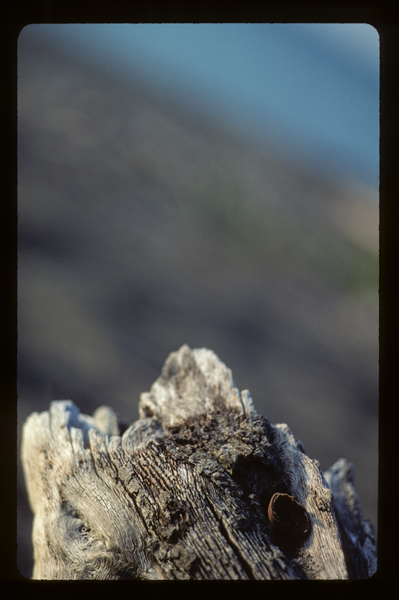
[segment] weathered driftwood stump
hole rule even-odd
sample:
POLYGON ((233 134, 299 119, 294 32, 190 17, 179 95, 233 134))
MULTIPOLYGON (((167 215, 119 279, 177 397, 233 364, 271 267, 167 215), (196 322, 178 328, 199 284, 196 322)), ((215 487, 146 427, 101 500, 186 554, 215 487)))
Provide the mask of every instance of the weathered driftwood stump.
POLYGON ((340 460, 323 476, 317 461, 311 460, 285 424, 272 425, 266 418, 257 414, 248 391, 239 392, 234 386, 231 371, 208 349, 191 350, 185 345, 179 351, 170 355, 150 392, 142 394, 139 407, 140 419, 127 429, 111 408, 101 407, 91 416, 82 415, 72 401, 53 401, 48 412, 32 414, 23 427, 22 458, 30 501, 33 511, 34 579, 328 579, 367 578, 376 571, 376 554, 372 526, 363 518, 353 483, 353 468, 346 460, 340 460))

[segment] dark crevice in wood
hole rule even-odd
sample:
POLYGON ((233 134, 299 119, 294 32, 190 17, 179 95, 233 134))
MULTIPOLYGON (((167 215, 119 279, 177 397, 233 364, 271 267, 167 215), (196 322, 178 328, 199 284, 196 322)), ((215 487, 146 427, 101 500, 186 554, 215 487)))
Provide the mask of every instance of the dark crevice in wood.
POLYGON ((255 578, 253 574, 250 566, 244 559, 242 554, 240 550, 232 540, 227 531, 221 519, 217 515, 212 506, 212 503, 210 503, 210 506, 216 520, 217 520, 219 527, 221 533, 232 550, 237 558, 237 559, 247 576, 249 580, 254 580, 255 578))

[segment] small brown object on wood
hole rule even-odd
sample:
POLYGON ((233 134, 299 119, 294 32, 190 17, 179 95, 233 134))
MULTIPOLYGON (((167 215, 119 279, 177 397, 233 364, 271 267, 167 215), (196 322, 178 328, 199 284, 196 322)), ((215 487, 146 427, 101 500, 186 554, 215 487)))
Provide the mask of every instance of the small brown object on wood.
POLYGON ((355 579, 371 577, 376 570, 376 551, 372 526, 363 517, 353 485, 353 467, 342 458, 324 476, 317 461, 311 460, 285 424, 272 425, 266 418, 257 414, 248 391, 239 392, 234 385, 231 372, 210 350, 184 347, 170 355, 150 392, 141 395, 138 420, 120 435, 117 416, 112 409, 104 407, 92 417, 85 415, 69 400, 52 402, 48 412, 32 414, 23 426, 22 457, 29 498, 33 512, 34 579, 42 579, 355 579))

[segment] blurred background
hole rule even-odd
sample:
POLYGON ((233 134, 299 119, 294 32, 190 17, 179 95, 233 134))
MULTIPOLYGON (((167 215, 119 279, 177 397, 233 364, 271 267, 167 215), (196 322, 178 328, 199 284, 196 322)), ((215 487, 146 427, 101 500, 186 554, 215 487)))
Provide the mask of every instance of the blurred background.
MULTIPOLYGON (((377 527, 378 407, 378 196, 379 174, 379 37, 371 25, 321 24, 239 24, 127 25, 32 25, 21 30, 18 53, 18 436, 29 413, 45 411, 53 399, 72 399, 86 415, 106 403, 132 421, 137 419, 140 394, 150 389, 169 354, 183 345, 211 348, 232 371, 237 387, 251 391, 257 410, 273 423, 285 422, 325 471, 341 456, 356 464, 356 487, 365 516, 377 527)), ((20 462, 18 466, 18 565, 22 575, 32 576, 31 515, 20 462)))

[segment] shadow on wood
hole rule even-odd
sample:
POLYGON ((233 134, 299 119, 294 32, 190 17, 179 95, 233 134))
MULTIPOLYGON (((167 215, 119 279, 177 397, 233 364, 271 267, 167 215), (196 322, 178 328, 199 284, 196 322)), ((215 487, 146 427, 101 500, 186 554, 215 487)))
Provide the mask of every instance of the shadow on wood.
POLYGON ((231 372, 210 350, 184 347, 170 355, 150 392, 141 395, 138 421, 130 426, 109 407, 101 407, 91 416, 83 415, 71 400, 52 402, 48 412, 31 414, 23 427, 22 458, 29 498, 33 512, 34 579, 359 579, 373 576, 377 563, 373 527, 363 518, 353 483, 353 466, 342 458, 323 475, 317 461, 309 458, 286 424, 272 425, 266 418, 257 414, 248 390, 240 392, 235 388, 231 372))

